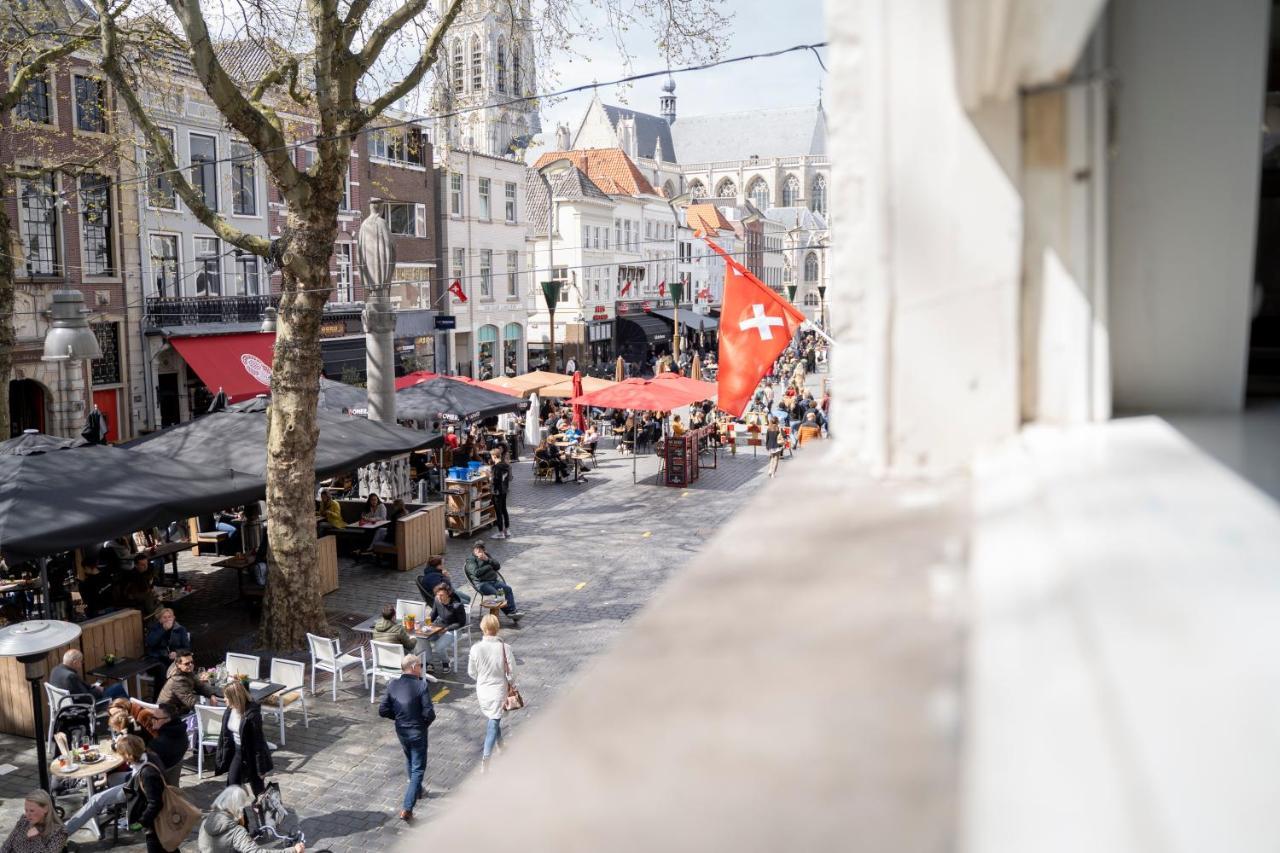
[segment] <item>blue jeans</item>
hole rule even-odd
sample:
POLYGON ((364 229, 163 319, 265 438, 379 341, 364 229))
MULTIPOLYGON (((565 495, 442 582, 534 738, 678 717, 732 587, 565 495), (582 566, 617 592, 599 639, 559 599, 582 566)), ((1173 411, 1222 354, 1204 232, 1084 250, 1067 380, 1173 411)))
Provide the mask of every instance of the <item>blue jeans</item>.
POLYGON ((490 758, 495 745, 502 741, 501 724, 501 719, 488 719, 483 748, 483 757, 486 759, 490 758))
POLYGON ((397 733, 405 755, 408 783, 403 801, 403 809, 410 812, 416 804, 424 777, 427 758, 428 740, 425 730, 414 733, 397 733))
POLYGON ((505 597, 507 603, 502 612, 511 613, 517 610, 512 588, 508 585, 504 583, 492 582, 481 582, 476 589, 483 595, 497 595, 500 591, 505 597))
POLYGON ((239 529, 233 524, 226 522, 218 522, 215 524, 216 530, 227 533, 227 542, 229 546, 238 547, 235 543, 238 543, 239 537, 239 529))
POLYGON ((102 812, 116 805, 123 805, 126 800, 126 793, 124 784, 119 784, 94 794, 63 826, 69 836, 78 830, 102 812))

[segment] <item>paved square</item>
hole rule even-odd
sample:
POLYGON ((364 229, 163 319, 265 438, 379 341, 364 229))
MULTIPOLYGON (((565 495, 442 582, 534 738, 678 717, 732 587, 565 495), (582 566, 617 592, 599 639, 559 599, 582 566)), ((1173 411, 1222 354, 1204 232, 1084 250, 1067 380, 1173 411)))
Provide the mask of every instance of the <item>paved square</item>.
MULTIPOLYGON (((654 456, 640 458, 641 483, 632 485, 632 458, 601 450, 600 465, 585 484, 534 483, 528 455, 514 466, 511 507, 514 538, 504 541, 482 533, 513 587, 525 617, 519 629, 502 630, 515 651, 519 683, 529 707, 506 718, 507 748, 519 749, 520 729, 561 691, 581 666, 609 645, 624 623, 764 481, 765 456, 745 449, 734 456, 721 452, 716 470, 703 470, 701 480, 688 490, 656 485, 654 456)), ((309 848, 348 851, 388 849, 405 827, 395 816, 405 787, 404 760, 390 722, 379 718, 366 688, 349 672, 334 704, 327 675, 317 679, 317 695, 307 697, 310 728, 290 714, 286 744, 272 755, 286 802, 302 816, 309 848)), ((467 678, 449 674, 437 688, 437 722, 431 727, 427 783, 430 798, 418 806, 415 822, 421 824, 448 806, 448 795, 477 766, 485 725, 467 678)), ((263 657, 264 671, 272 654, 255 648, 252 619, 236 597, 235 571, 209 568, 212 559, 184 556, 182 566, 198 592, 177 607, 180 621, 192 631, 201 667, 216 663, 221 649, 252 650, 263 657)), ((403 574, 341 560, 341 588, 324 599, 332 627, 345 648, 368 641, 349 629, 398 597, 419 599, 412 572, 403 574)), ((0 826, 6 834, 20 811, 22 793, 36 785, 33 741, 0 735, 0 826)), ((181 786, 203 808, 225 786, 225 776, 196 779, 194 753, 190 753, 181 786)), ((462 562, 470 550, 470 539, 449 539, 446 565, 465 590, 462 562)), ((121 836, 124 849, 144 850, 140 836, 121 836)), ((105 842, 84 849, 107 849, 105 842)))

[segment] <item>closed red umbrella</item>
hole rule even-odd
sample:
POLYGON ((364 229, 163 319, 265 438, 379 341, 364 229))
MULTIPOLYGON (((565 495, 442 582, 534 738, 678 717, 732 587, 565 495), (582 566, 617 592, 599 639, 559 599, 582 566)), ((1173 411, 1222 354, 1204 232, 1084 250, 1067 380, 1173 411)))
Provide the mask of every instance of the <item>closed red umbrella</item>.
MULTIPOLYGON (((581 431, 585 431, 586 426, 585 407, 581 405, 574 405, 573 410, 573 421, 575 429, 581 431)), ((580 397, 583 392, 581 371, 575 371, 573 375, 573 397, 580 397)))

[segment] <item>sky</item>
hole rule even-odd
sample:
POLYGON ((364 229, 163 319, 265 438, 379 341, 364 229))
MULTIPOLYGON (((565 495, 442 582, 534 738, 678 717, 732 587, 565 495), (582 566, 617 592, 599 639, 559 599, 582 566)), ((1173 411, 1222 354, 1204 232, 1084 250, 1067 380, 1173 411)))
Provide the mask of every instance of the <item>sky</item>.
MULTIPOLYGON (((815 103, 825 76, 812 53, 807 51, 676 75, 677 115, 699 115, 815 103)), ((733 31, 722 54, 726 58, 826 40, 822 0, 729 0, 725 8, 734 12, 733 31)), ((626 72, 612 45, 601 42, 580 48, 589 61, 562 62, 557 68, 559 89, 625 76, 626 72)), ((561 121, 575 131, 593 95, 588 91, 567 97, 542 110, 542 144, 528 151, 530 163, 542 151, 554 145, 554 130, 561 121)), ((663 78, 655 78, 624 87, 600 87, 599 92, 604 103, 623 104, 639 111, 658 114, 663 78)), ((632 47, 632 74, 663 69, 667 65, 647 34, 632 47)))

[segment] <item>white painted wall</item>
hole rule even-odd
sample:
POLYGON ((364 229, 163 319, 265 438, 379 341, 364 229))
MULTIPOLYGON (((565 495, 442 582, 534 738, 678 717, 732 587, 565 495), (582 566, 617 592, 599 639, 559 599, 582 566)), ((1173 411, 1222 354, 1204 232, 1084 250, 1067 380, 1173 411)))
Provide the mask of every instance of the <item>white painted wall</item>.
POLYGON ((1115 401, 1119 410, 1233 410, 1242 406, 1253 266, 1269 3, 1265 0, 1204 3, 1199 0, 1114 0, 1110 10, 1112 63, 1117 76, 1110 184, 1111 226, 1110 301, 1115 401))

